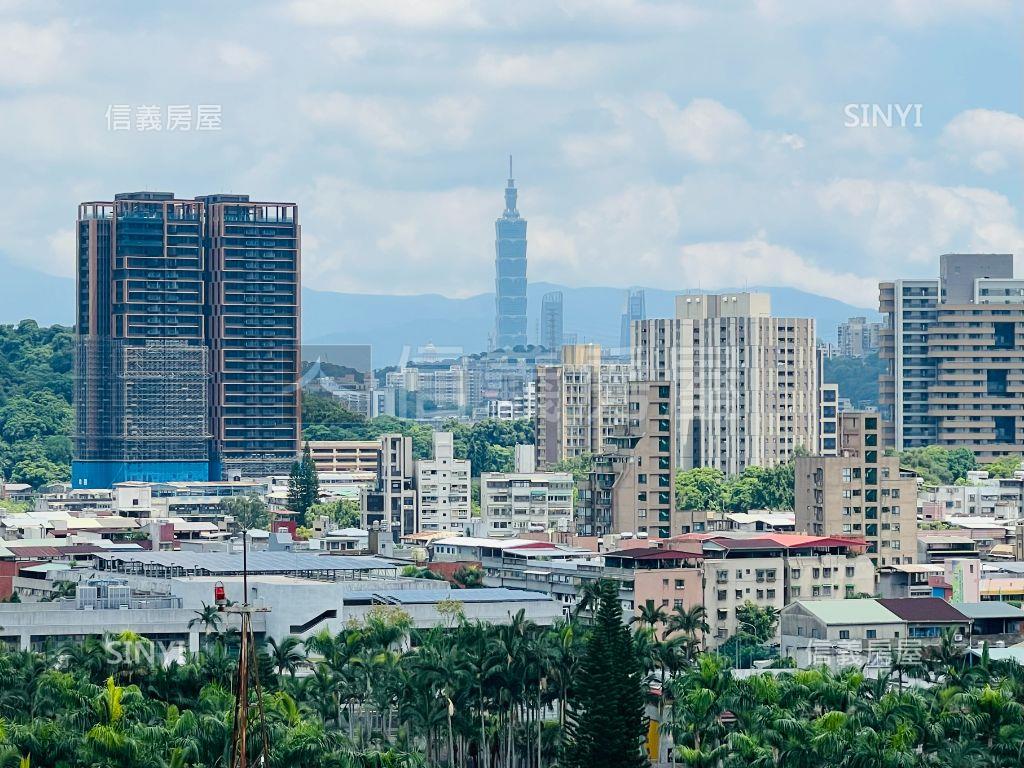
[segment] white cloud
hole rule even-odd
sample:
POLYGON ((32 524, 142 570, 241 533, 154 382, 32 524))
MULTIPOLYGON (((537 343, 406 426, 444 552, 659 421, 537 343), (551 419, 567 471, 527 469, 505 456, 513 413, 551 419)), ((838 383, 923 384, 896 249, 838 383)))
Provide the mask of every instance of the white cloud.
POLYGON ((323 175, 299 195, 310 203, 304 211, 304 230, 317 233, 312 242, 304 234, 303 275, 305 284, 325 290, 404 294, 435 292, 450 296, 469 296, 489 289, 493 282, 493 221, 502 206, 501 189, 487 190, 469 187, 458 187, 443 191, 410 190, 402 191, 366 186, 323 175))
POLYGON ((233 41, 219 43, 216 49, 218 66, 215 71, 231 79, 246 80, 259 73, 265 68, 266 62, 264 55, 249 47, 233 41))
POLYGON ((304 99, 303 108, 305 113, 316 123, 326 127, 343 129, 370 146, 383 150, 413 153, 460 146, 471 137, 481 110, 481 102, 475 97, 442 96, 421 104, 401 100, 361 96, 337 92, 304 99))
POLYGON ((484 22, 477 3, 466 0, 358 0, 292 0, 288 7, 290 14, 301 23, 313 25, 350 25, 366 23, 415 28, 460 27, 472 28, 482 26, 484 22))
POLYGON ((872 258, 888 263, 888 270, 900 269, 906 261, 933 265, 939 254, 950 251, 1021 252, 1024 247, 1024 234, 1021 230, 1017 211, 1005 196, 987 189, 960 186, 948 187, 918 182, 888 181, 881 182, 865 179, 840 179, 819 187, 817 198, 822 214, 830 216, 838 237, 849 236, 857 238, 863 251, 872 258))
POLYGON ((891 0, 885 3, 862 2, 862 0, 833 0, 829 2, 818 0, 756 0, 754 6, 757 16, 762 20, 784 25, 816 23, 831 20, 846 22, 857 20, 879 24, 917 27, 945 22, 958 18, 1001 17, 1009 16, 1013 11, 1013 0, 891 0))
POLYGON ((38 26, 17 22, 0 23, 0 85, 19 86, 32 86, 47 82, 60 74, 63 67, 63 55, 68 45, 66 25, 60 23, 38 26))
POLYGON ((481 81, 489 85, 507 87, 571 87, 592 76, 597 70, 602 59, 607 59, 608 53, 602 54, 597 48, 580 47, 558 49, 550 52, 536 53, 503 54, 495 52, 483 52, 474 66, 474 74, 481 81))
POLYGON ((1010 113, 984 109, 974 109, 959 113, 944 127, 942 139, 953 154, 968 156, 973 166, 984 173, 989 174, 1004 171, 1013 163, 1019 167, 1024 161, 1024 117, 1010 113))
POLYGON ((334 58, 339 61, 347 63, 359 60, 367 54, 369 47, 366 41, 360 37, 355 35, 339 35, 330 39, 328 46, 334 58))
POLYGON ((47 262, 48 268, 44 270, 49 273, 72 278, 75 274, 75 261, 76 245, 75 230, 68 228, 52 233, 47 239, 50 250, 51 260, 47 262))
POLYGON ((877 299, 878 279, 846 272, 838 273, 819 266, 790 248, 770 243, 760 233, 751 239, 735 242, 703 242, 683 246, 679 252, 678 265, 688 285, 712 288, 749 286, 791 287, 864 307, 873 306, 877 299))
POLYGON ((670 150, 697 163, 708 164, 726 162, 739 158, 749 149, 753 134, 752 129, 741 114, 712 99, 702 98, 694 99, 681 110, 666 94, 653 94, 641 99, 640 109, 660 126, 670 150))

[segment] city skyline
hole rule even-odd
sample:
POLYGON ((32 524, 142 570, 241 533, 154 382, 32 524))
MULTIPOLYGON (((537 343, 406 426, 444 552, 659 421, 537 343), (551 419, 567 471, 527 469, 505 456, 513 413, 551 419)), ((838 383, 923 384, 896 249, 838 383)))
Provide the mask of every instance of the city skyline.
POLYGON ((244 189, 261 198, 285 197, 306 209, 306 286, 353 292, 480 294, 493 284, 489 228, 493 181, 510 149, 530 183, 531 279, 573 286, 635 284, 623 260, 644 271, 649 285, 718 289, 722 272, 744 276, 745 284, 795 287, 872 308, 880 279, 925 277, 939 252, 1023 252, 1018 166, 1021 156, 1019 5, 1007 2, 901 2, 886 14, 846 3, 728 4, 712 10, 689 4, 534 5, 510 17, 500 4, 354 7, 301 0, 253 6, 244 18, 216 6, 201 9, 218 33, 183 27, 186 16, 148 8, 120 14, 117 3, 84 17, 71 3, 5 4, 0 13, 0 37, 20 42, 1 79, 8 207, 0 215, 0 262, 70 277, 73 270, 73 229, 64 211, 109 189, 244 189), (108 67, 113 50, 140 63, 117 79, 92 77, 108 67), (162 68, 148 52, 179 48, 194 53, 182 67, 162 68), (164 130, 135 130, 140 108, 158 107, 164 130), (170 108, 189 106, 191 131, 170 130, 170 108), (218 130, 199 130, 202 106, 220 108, 218 130), (116 130, 120 105, 133 108, 131 130, 116 130), (895 125, 848 126, 865 115, 895 125), (307 55, 289 58, 286 48, 298 42, 307 55))

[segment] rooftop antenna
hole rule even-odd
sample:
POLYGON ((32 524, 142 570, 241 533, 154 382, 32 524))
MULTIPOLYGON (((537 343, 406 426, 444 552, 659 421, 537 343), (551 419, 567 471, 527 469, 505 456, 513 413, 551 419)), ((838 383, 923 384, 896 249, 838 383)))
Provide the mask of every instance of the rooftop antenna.
POLYGON ((513 175, 512 160, 512 154, 510 154, 509 157, 509 177, 510 181, 514 179, 513 175))

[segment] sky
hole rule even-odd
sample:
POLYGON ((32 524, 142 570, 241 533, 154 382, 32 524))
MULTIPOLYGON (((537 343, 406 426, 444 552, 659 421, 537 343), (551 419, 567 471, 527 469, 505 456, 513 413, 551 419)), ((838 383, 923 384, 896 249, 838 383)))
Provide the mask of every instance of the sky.
POLYGON ((225 191, 299 203, 303 234, 303 283, 312 288, 350 292, 467 296, 493 290, 494 220, 501 213, 509 154, 513 154, 520 213, 529 220, 529 278, 575 286, 650 286, 684 289, 773 285, 798 288, 866 307, 876 306, 878 280, 937 275, 939 253, 957 251, 1013 252, 1024 275, 1022 63, 1024 4, 1015 0, 773 0, 690 2, 643 0, 344 0, 303 0, 148 3, 0 0, 0 280, 4 262, 72 277, 76 207, 80 201, 111 199, 115 191, 158 190, 189 196, 225 191), (176 110, 178 129, 170 131, 168 107, 176 110))

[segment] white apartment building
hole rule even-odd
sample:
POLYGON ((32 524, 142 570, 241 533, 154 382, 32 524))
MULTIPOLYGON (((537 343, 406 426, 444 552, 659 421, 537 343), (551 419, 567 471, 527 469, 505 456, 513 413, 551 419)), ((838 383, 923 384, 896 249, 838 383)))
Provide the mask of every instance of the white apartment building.
POLYGON ((416 366, 409 365, 397 371, 391 371, 386 374, 385 381, 387 387, 416 393, 421 400, 431 402, 440 408, 465 408, 471 403, 472 375, 463 365, 455 363, 448 365, 437 364, 416 366))
POLYGON ((537 369, 536 394, 536 419, 538 458, 541 467, 583 455, 603 452, 610 438, 626 424, 627 392, 629 365, 619 363, 601 363, 601 346, 592 344, 564 346, 561 365, 539 365, 537 369))
POLYGON ((795 534, 766 534, 756 538, 716 538, 703 541, 704 600, 709 628, 709 645, 717 646, 742 629, 735 610, 749 601, 760 607, 771 607, 779 610, 792 602, 803 599, 840 599, 860 594, 874 594, 875 567, 858 542, 832 537, 819 537, 795 534))
POLYGON ((1014 521, 1024 519, 1024 469, 1016 471, 1013 478, 990 478, 987 471, 968 471, 967 484, 925 487, 919 491, 918 504, 920 514, 925 520, 943 521, 951 517, 967 517, 990 518, 997 520, 1014 521))
POLYGON ((566 532, 573 530, 573 498, 574 480, 570 472, 537 472, 534 446, 516 445, 516 470, 511 473, 481 473, 480 485, 481 521, 484 536, 495 538, 517 537, 525 532, 559 531, 566 532))
POLYGON ((818 448, 820 404, 815 324, 811 318, 783 318, 771 316, 770 295, 744 293, 723 295, 684 295, 676 297, 676 317, 633 322, 632 362, 636 378, 647 381, 671 381, 674 385, 677 464, 681 470, 705 466, 715 467, 728 474, 737 474, 750 465, 767 467, 790 461, 799 447, 811 452, 818 448))
POLYGON ((455 459, 453 434, 449 432, 433 432, 433 458, 416 461, 415 472, 419 519, 417 531, 464 531, 471 521, 471 465, 469 460, 455 459))
POLYGON ((510 399, 494 399, 486 401, 486 418, 508 421, 522 419, 535 419, 537 411, 536 381, 524 382, 521 393, 510 399))
POLYGON ((877 352, 879 348, 879 338, 884 325, 880 322, 869 322, 866 317, 850 317, 846 322, 839 324, 837 332, 838 343, 837 347, 839 356, 848 357, 863 357, 877 352))

